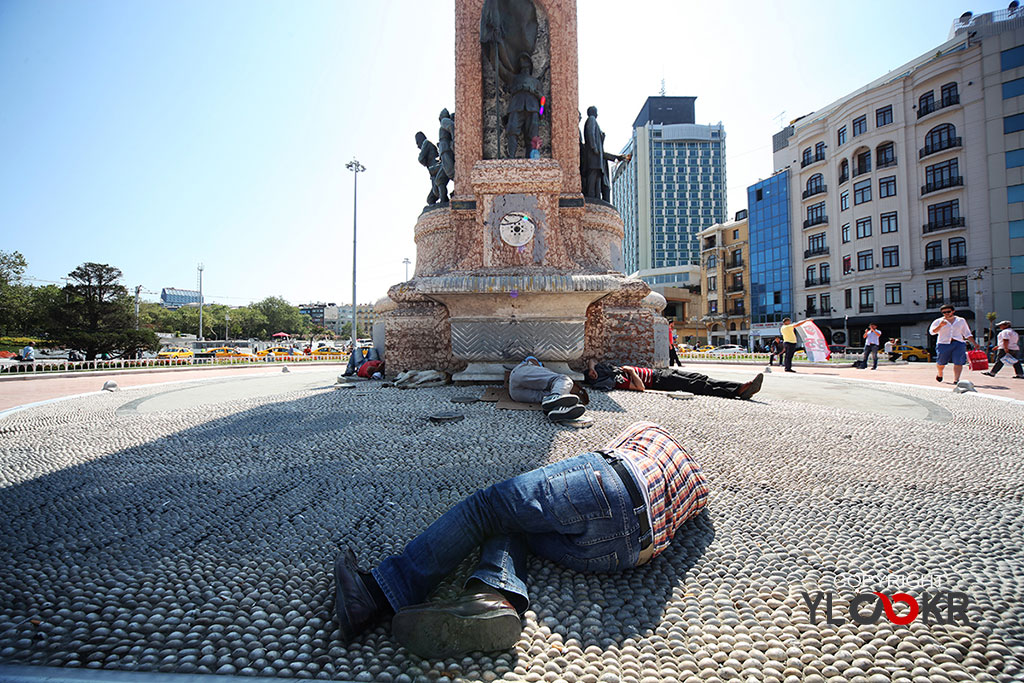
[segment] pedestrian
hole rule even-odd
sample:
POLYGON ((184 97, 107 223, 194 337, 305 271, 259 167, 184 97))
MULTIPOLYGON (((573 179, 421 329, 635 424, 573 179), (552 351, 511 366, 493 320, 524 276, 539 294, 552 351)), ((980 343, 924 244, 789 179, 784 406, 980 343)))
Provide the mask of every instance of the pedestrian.
POLYGON ((335 613, 343 639, 351 640, 380 618, 393 614, 390 630, 397 641, 415 654, 427 658, 446 658, 473 651, 494 651, 512 648, 521 636, 521 616, 530 605, 525 580, 527 550, 573 570, 591 572, 621 571, 644 565, 665 550, 686 521, 698 515, 708 500, 708 487, 699 466, 663 428, 650 422, 637 422, 626 429, 604 448, 536 469, 474 493, 456 505, 409 542, 401 553, 388 557, 370 572, 359 571, 353 551, 344 548, 334 563, 335 613), (480 560, 458 599, 421 603, 437 585, 479 546, 480 560))
POLYGON ((881 333, 878 329, 875 323, 870 323, 868 329, 864 332, 863 337, 865 340, 865 348, 862 360, 865 369, 867 366, 867 360, 870 353, 873 362, 871 370, 877 370, 879 344, 880 344, 881 333))
POLYGON ((785 372, 795 372, 792 368, 792 359, 795 353, 797 346, 796 328, 808 323, 813 322, 813 318, 808 318, 798 323, 792 323, 791 318, 785 316, 780 331, 782 336, 784 349, 784 368, 785 372))
POLYGON ((21 351, 19 358, 21 362, 35 362, 35 351, 32 343, 30 341, 21 351))
POLYGON ((890 363, 895 363, 897 359, 899 359, 901 355, 898 350, 900 343, 899 338, 890 338, 885 345, 885 352, 888 356, 890 363))
POLYGON ((597 363, 592 359, 588 363, 587 382, 600 388, 608 386, 607 378, 611 377, 611 388, 616 389, 643 391, 650 389, 661 391, 684 391, 699 395, 747 400, 760 391, 764 376, 761 372, 752 380, 745 383, 714 379, 700 373, 690 372, 677 368, 658 369, 639 366, 616 366, 603 363, 597 363))
POLYGON ((778 358, 781 367, 783 364, 784 345, 780 337, 776 336, 770 345, 770 366, 774 364, 776 357, 778 358))
POLYGON ((937 358, 936 364, 937 372, 936 378, 937 382, 943 382, 944 367, 952 361, 954 367, 954 383, 959 382, 963 367, 967 362, 966 348, 969 343, 973 347, 975 343, 969 327, 964 319, 955 315, 955 308, 949 304, 944 304, 940 310, 941 316, 932 323, 929 329, 929 333, 937 336, 936 344, 937 358))
POLYGON ((1000 329, 997 338, 998 348, 995 363, 990 371, 981 373, 993 377, 998 373, 1005 363, 1012 365, 1015 373, 1014 378, 1019 379, 1024 379, 1024 368, 1022 364, 1018 333, 1012 329, 1012 323, 1008 320, 999 321, 996 326, 1000 329))
POLYGON ((674 326, 672 322, 669 322, 668 328, 669 334, 669 365, 674 366, 681 365, 676 346, 676 339, 674 331, 674 326))
POLYGON ((578 396, 573 393, 574 381, 567 375, 556 373, 544 367, 537 358, 530 356, 514 368, 509 376, 509 395, 512 400, 527 403, 540 403, 544 412, 551 421, 558 422, 578 419, 583 416, 585 409, 578 396))

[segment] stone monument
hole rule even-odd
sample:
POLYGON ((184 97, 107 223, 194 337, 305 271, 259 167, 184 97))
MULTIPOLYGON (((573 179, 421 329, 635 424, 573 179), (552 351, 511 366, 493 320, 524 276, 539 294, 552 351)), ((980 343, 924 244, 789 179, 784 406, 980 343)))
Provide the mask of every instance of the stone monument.
POLYGON ((666 301, 641 281, 621 274, 623 221, 614 207, 601 199, 585 198, 581 193, 576 0, 456 0, 455 184, 450 202, 426 206, 414 225, 417 256, 413 279, 393 286, 377 306, 384 331, 388 376, 407 370, 436 369, 452 372, 455 382, 502 381, 505 367, 531 354, 563 373, 582 368, 590 357, 664 367, 668 358, 667 321, 659 315, 666 301))

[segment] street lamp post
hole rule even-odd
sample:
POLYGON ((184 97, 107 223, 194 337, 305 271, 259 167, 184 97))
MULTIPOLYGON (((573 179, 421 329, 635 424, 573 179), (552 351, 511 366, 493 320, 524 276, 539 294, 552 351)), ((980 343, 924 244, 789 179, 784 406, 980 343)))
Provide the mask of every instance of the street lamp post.
POLYGON ((356 279, 356 251, 357 189, 357 184, 358 174, 367 170, 364 166, 354 158, 346 164, 346 168, 354 173, 353 208, 353 264, 352 287, 352 312, 351 349, 352 354, 356 353, 357 343, 357 334, 356 330, 357 318, 356 279))
POLYGON ((225 316, 225 342, 227 342, 229 338, 229 326, 230 316, 226 311, 225 316))
POLYGON ((203 332, 203 298, 202 277, 204 269, 204 266, 201 262, 197 267, 198 272, 199 294, 199 320, 198 341, 204 341, 203 332))
POLYGON ((405 266, 405 281, 408 281, 408 268, 411 262, 409 258, 406 257, 403 261, 403 263, 405 266))

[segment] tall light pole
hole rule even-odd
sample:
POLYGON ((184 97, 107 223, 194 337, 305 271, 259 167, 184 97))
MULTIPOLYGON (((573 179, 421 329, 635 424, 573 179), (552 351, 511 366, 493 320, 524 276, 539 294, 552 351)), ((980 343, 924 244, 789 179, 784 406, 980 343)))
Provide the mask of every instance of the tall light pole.
POLYGON ((405 266, 405 281, 408 281, 408 267, 411 263, 410 259, 406 257, 403 261, 403 263, 405 266))
POLYGON ((202 281, 202 276, 204 269, 204 265, 200 262, 197 267, 198 273, 199 297, 199 320, 198 341, 203 341, 203 304, 202 281))
POLYGON ((988 269, 988 265, 975 269, 971 277, 975 282, 975 313, 976 333, 975 340, 979 347, 983 344, 984 336, 984 329, 981 322, 986 319, 983 309, 983 296, 982 287, 983 273, 988 269))
POLYGON ((135 309, 135 329, 139 331, 140 325, 139 319, 140 315, 140 303, 139 298, 142 285, 137 285, 135 289, 135 297, 134 301, 135 309))
POLYGON ((354 158, 346 164, 346 168, 354 173, 353 208, 353 264, 352 287, 352 306, 351 353, 354 354, 357 347, 357 334, 356 327, 357 321, 356 276, 356 267, 357 203, 357 186, 358 174, 367 170, 364 166, 354 158))
POLYGON ((225 342, 227 342, 229 338, 229 325, 230 317, 229 313, 225 312, 225 342))

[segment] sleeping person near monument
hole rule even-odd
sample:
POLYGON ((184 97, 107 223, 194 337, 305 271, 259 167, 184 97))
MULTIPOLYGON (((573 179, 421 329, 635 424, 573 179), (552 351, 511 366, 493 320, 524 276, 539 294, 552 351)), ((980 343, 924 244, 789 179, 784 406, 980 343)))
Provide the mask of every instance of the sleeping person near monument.
POLYGON ((495 651, 513 648, 521 637, 521 616, 529 605, 526 579, 527 551, 573 570, 584 572, 618 572, 642 566, 666 550, 674 538, 696 532, 683 526, 706 506, 709 490, 700 467, 665 429, 650 422, 636 422, 628 427, 604 447, 550 464, 477 491, 444 513, 395 555, 386 558, 370 572, 360 571, 353 550, 344 547, 334 563, 335 615, 343 639, 348 642, 384 618, 390 618, 393 637, 410 651, 425 658, 446 658, 474 651, 495 651), (423 602, 430 592, 478 547, 481 558, 459 597, 449 601, 423 602))
POLYGON ((700 373, 685 371, 677 367, 663 368, 651 368, 640 366, 617 366, 591 359, 588 363, 588 369, 585 382, 590 386, 603 390, 620 389, 639 391, 652 390, 673 392, 680 391, 715 397, 748 400, 761 389, 764 377, 763 373, 759 373, 754 379, 745 383, 714 379, 700 373))

